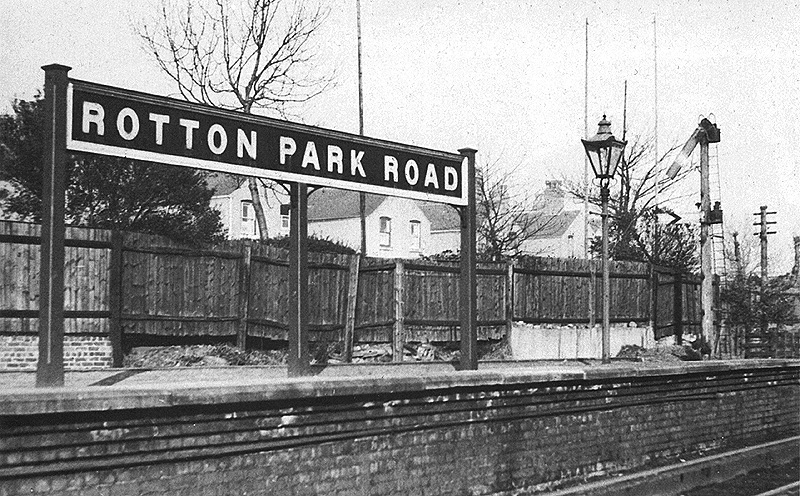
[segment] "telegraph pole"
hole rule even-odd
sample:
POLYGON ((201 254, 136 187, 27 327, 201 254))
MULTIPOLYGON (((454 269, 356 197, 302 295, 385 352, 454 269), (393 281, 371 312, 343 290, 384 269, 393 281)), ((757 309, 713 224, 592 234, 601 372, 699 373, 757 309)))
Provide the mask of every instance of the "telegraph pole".
POLYGON ((768 328, 768 320, 763 310, 763 306, 766 299, 766 290, 768 283, 768 235, 777 233, 774 231, 769 231, 767 226, 776 224, 776 221, 767 221, 767 216, 776 214, 776 212, 768 212, 766 205, 760 207, 760 212, 752 214, 760 217, 759 221, 752 224, 756 226, 760 226, 759 232, 753 234, 760 237, 761 259, 761 276, 760 299, 762 306, 762 312, 761 325, 762 339, 767 336, 768 328))
MULTIPOLYGON (((358 73, 358 91, 359 113, 359 135, 364 136, 363 104, 363 89, 362 66, 362 46, 361 23, 361 5, 360 0, 356 0, 357 18, 357 51, 358 73)), ((366 236, 366 195, 363 191, 359 191, 359 211, 361 234, 360 245, 361 257, 367 257, 366 236)))

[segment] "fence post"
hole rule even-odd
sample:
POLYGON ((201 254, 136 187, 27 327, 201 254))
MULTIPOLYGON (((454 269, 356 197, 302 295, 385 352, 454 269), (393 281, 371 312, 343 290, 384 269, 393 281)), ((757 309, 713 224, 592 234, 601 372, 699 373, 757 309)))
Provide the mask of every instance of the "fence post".
POLYGON ((673 314, 674 328, 676 343, 678 345, 682 345, 683 325, 683 276, 680 270, 676 270, 674 277, 674 291, 673 314))
POLYGON ((240 317, 238 323, 236 343, 237 347, 243 351, 246 350, 248 329, 250 291, 252 245, 249 240, 244 240, 241 245, 242 259, 239 275, 239 300, 238 304, 239 310, 238 312, 240 317))
POLYGON ((356 313, 357 298, 361 253, 357 253, 351 256, 349 270, 348 291, 345 326, 344 333, 344 360, 348 363, 352 361, 352 357, 354 341, 354 332, 356 313))
POLYGON ((392 347, 393 351, 393 362, 401 362, 403 358, 404 330, 404 262, 399 259, 395 261, 394 282, 394 319, 392 347))
POLYGON ((593 329, 596 324, 596 293, 597 295, 596 287, 597 281, 596 264, 594 259, 590 259, 589 262, 590 266, 589 287, 588 309, 589 317, 589 328, 593 329))
POLYGON ((650 289, 650 296, 649 309, 651 314, 650 317, 650 324, 654 340, 656 340, 658 335, 658 289, 659 279, 658 272, 653 264, 649 264, 650 278, 649 277, 650 289))
POLYGON ((513 260, 507 262, 507 270, 504 299, 505 301, 506 335, 506 340, 510 340, 511 330, 513 326, 514 312, 514 264, 513 260))
POLYGON ((121 231, 114 229, 111 233, 110 269, 109 280, 109 304, 110 308, 109 333, 109 337, 112 350, 112 367, 122 367, 123 363, 122 332, 121 318, 123 297, 122 292, 123 270, 123 235, 121 231))

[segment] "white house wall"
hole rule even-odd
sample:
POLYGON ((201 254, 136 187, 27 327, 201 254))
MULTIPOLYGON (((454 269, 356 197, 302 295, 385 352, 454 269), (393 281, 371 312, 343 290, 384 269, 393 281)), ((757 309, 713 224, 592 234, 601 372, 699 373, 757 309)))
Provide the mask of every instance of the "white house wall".
MULTIPOLYGON (((256 225, 256 235, 242 233, 241 206, 241 201, 252 201, 247 181, 242 186, 229 194, 212 197, 210 203, 211 207, 216 209, 220 212, 221 220, 227 232, 228 239, 259 238, 258 229, 256 225)), ((269 237, 275 237, 288 235, 288 229, 282 229, 280 211, 280 204, 288 201, 288 195, 280 195, 277 199, 272 192, 268 192, 266 200, 262 201, 269 237)))
MULTIPOLYGON (((365 220, 367 235, 367 256, 386 258, 413 258, 430 253, 427 247, 429 243, 430 229, 430 222, 413 200, 389 197, 369 214, 365 220), (380 223, 380 217, 387 217, 391 219, 391 246, 381 246, 380 223), (415 250, 412 246, 411 221, 418 221, 420 229, 420 250, 415 250)), ((309 222, 309 233, 321 238, 325 238, 342 243, 356 250, 360 248, 360 220, 357 216, 352 218, 309 222)))
POLYGON ((460 229, 454 229, 450 230, 442 230, 432 231, 427 245, 428 249, 428 254, 433 255, 448 251, 455 253, 460 251, 461 234, 460 229))
POLYGON ((421 255, 429 255, 430 222, 413 200, 393 197, 389 197, 376 208, 366 219, 367 229, 367 249, 368 255, 386 258, 415 258, 421 255), (391 218, 392 227, 391 240, 391 247, 380 246, 380 218, 384 216, 391 218), (420 249, 416 250, 412 245, 411 229, 410 225, 411 221, 418 221, 420 225, 420 249))

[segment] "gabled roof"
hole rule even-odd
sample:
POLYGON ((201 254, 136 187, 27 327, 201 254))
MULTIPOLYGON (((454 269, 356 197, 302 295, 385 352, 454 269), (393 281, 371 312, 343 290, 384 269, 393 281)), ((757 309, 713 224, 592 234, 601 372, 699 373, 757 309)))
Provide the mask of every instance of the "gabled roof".
POLYGON ((241 186, 246 178, 229 174, 212 172, 207 174, 206 181, 208 188, 214 192, 214 196, 222 196, 230 194, 241 186))
POLYGON ((453 230, 460 228, 460 217, 458 211, 453 207, 447 204, 428 202, 420 202, 419 206, 431 224, 431 231, 453 230))
MULTIPOLYGON (((346 219, 359 217, 359 192, 329 188, 321 188, 309 196, 308 205, 308 219, 316 221, 346 219)), ((369 216, 381 203, 386 200, 385 196, 366 193, 366 208, 365 215, 369 216)))
POLYGON ((548 239, 561 237, 568 229, 579 215, 581 211, 562 211, 556 214, 552 214, 544 212, 540 213, 533 213, 529 214, 534 218, 529 230, 533 233, 530 239, 548 239))

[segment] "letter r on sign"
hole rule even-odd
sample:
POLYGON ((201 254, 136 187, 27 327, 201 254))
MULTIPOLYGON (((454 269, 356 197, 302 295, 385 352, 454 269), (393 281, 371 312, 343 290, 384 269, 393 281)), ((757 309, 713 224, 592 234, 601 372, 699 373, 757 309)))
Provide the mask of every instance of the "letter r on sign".
POLYGON ((82 127, 82 132, 86 134, 90 133, 90 125, 95 123, 98 136, 104 136, 104 108, 99 104, 94 102, 84 101, 83 104, 82 127))

